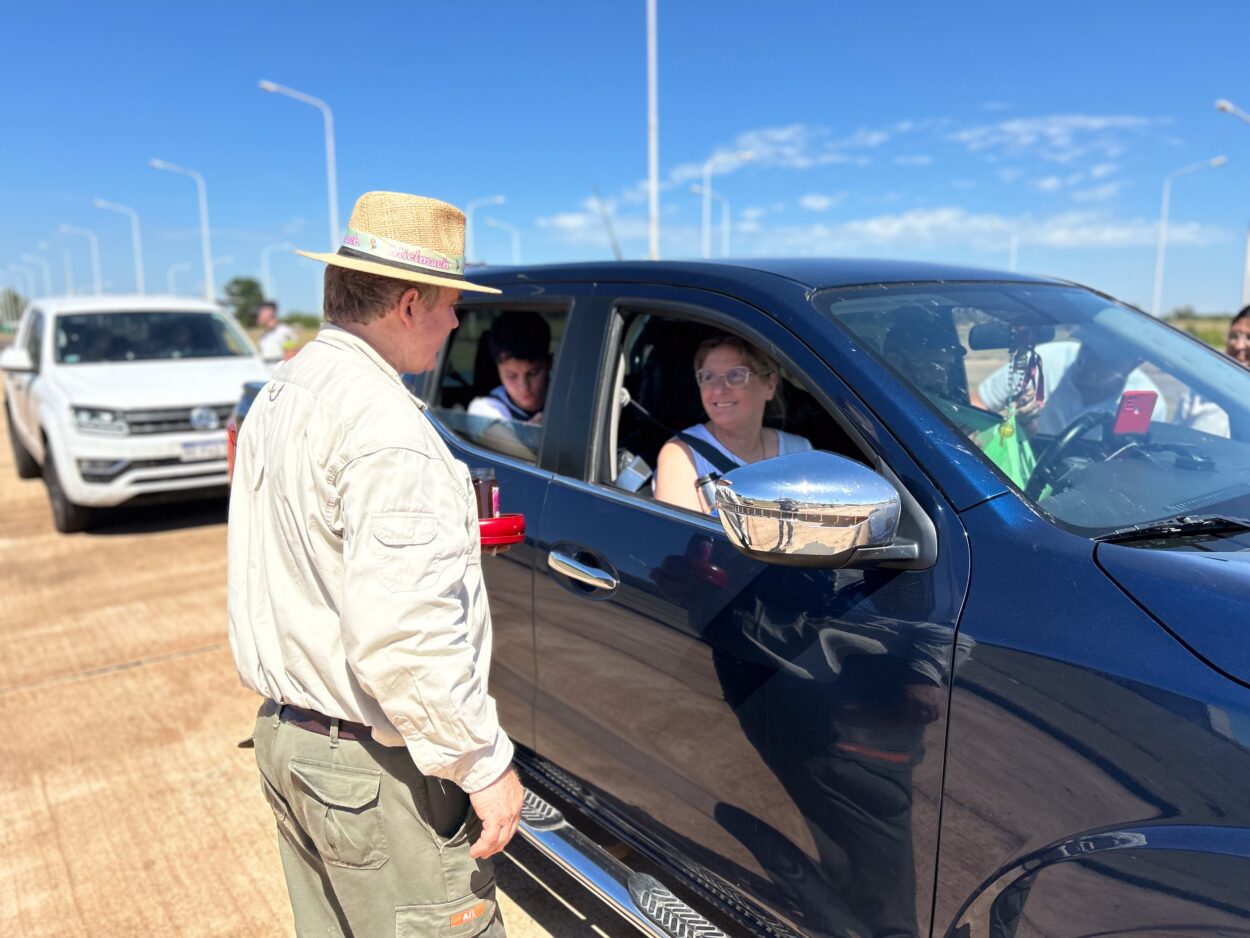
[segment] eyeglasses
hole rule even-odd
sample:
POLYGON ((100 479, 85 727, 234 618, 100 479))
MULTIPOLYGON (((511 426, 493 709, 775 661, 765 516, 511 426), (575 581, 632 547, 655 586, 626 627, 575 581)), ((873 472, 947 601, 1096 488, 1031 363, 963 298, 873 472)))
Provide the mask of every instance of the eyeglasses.
POLYGON ((722 373, 712 371, 708 369, 700 369, 695 372, 696 382, 700 388, 713 387, 722 380, 727 387, 737 389, 745 386, 753 374, 763 377, 769 376, 772 372, 758 373, 746 366, 736 366, 722 373))

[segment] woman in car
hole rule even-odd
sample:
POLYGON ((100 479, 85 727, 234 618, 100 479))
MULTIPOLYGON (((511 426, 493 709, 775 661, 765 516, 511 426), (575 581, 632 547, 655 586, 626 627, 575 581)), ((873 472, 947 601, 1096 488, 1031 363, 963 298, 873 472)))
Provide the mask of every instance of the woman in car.
POLYGON ((708 446, 716 451, 727 465, 738 466, 813 448, 807 438, 762 426, 768 406, 780 409, 778 365, 749 343, 732 335, 719 335, 705 341, 698 347, 694 362, 696 380, 708 421, 688 428, 664 445, 659 454, 655 488, 656 499, 676 506, 715 515, 715 507, 706 503, 695 482, 708 474, 723 474, 704 453, 708 446), (693 445, 680 437, 694 438, 701 445, 693 445))

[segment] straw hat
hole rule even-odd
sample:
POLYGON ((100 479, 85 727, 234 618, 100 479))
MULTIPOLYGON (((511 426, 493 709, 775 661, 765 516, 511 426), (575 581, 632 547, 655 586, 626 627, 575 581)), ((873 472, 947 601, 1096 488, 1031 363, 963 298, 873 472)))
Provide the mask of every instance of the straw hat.
POLYGON ((380 276, 477 292, 497 294, 500 290, 467 282, 464 278, 464 250, 465 216, 456 206, 432 198, 393 192, 375 191, 366 193, 356 201, 342 244, 336 253, 296 252, 315 260, 380 276))

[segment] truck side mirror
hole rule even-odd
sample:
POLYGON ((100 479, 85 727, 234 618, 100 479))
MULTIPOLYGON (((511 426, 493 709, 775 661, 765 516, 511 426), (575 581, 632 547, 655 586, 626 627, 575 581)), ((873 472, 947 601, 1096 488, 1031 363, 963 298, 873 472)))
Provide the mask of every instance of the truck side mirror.
POLYGON ((886 561, 912 560, 919 556, 917 543, 897 540, 902 503, 898 493, 886 479, 866 466, 838 455, 817 450, 786 455, 735 469, 716 482, 716 500, 721 523, 734 547, 764 562, 795 566, 826 567, 864 566, 886 561))

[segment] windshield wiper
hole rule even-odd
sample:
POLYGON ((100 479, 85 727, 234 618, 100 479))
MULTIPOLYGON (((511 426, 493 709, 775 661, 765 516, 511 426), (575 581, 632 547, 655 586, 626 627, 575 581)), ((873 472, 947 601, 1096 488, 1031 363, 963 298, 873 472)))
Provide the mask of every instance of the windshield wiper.
POLYGON ((1126 526, 1096 537, 1096 541, 1117 542, 1149 538, 1167 538, 1250 530, 1250 519, 1232 518, 1214 515, 1179 515, 1174 517, 1136 525, 1126 526))

